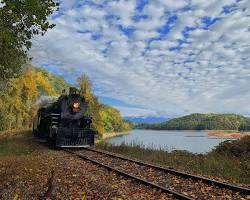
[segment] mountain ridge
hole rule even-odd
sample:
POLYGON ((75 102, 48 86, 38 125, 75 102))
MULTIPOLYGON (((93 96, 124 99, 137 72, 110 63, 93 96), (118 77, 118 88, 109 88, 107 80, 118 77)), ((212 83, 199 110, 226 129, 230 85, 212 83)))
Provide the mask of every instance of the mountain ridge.
POLYGON ((135 128, 144 129, 166 130, 246 130, 250 129, 250 118, 246 117, 245 116, 232 113, 226 114, 206 113, 208 114, 198 113, 192 113, 194 114, 187 115, 182 117, 171 119, 167 121, 160 123, 149 124, 143 123, 136 125, 135 128))
POLYGON ((134 123, 160 123, 170 120, 170 118, 162 117, 123 117, 124 119, 134 123))

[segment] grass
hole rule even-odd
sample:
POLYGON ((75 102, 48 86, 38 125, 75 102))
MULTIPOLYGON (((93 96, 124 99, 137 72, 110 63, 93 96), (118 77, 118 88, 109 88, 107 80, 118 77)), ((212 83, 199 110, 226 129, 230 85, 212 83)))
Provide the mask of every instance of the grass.
POLYGON ((209 176, 216 177, 220 180, 220 179, 235 183, 250 184, 250 137, 246 137, 239 140, 228 142, 224 142, 218 146, 212 151, 204 155, 200 154, 193 154, 189 152, 185 151, 175 151, 169 152, 162 150, 153 150, 145 147, 141 145, 131 144, 122 144, 118 146, 112 145, 105 142, 98 143, 96 147, 106 150, 121 154, 149 162, 156 163, 191 173, 209 176))
POLYGON ((5 139, 0 141, 0 156, 4 156, 15 155, 27 154, 30 153, 31 150, 30 147, 24 144, 15 142, 13 139, 5 139))
POLYGON ((19 155, 28 154, 33 150, 32 145, 29 145, 29 142, 28 144, 26 140, 25 142, 27 134, 28 135, 32 133, 29 131, 17 131, 7 136, 4 133, 0 139, 0 156, 4 156, 19 155), (18 138, 17 135, 20 135, 18 138), (21 137, 24 136, 26 136, 25 137, 21 137))

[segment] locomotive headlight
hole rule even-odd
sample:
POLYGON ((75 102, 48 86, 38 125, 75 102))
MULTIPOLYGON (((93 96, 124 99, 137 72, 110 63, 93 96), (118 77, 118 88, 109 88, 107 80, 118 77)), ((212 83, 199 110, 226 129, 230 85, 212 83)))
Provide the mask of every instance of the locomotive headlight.
POLYGON ((75 109, 79 109, 80 107, 80 103, 78 102, 74 102, 73 105, 74 110, 75 109))
POLYGON ((72 110, 75 114, 76 113, 80 111, 80 102, 73 102, 72 106, 72 110))

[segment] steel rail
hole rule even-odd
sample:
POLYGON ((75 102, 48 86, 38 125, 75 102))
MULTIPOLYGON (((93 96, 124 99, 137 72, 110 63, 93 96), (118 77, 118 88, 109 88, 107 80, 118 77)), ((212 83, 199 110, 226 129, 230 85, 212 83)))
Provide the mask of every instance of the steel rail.
POLYGON ((187 173, 175 170, 176 169, 168 168, 157 165, 134 159, 123 156, 118 154, 105 151, 91 147, 86 147, 83 149, 86 149, 95 152, 101 153, 112 157, 117 158, 124 160, 129 161, 142 165, 154 168, 166 172, 183 177, 188 178, 195 180, 201 181, 208 184, 215 185, 221 188, 229 189, 233 191, 248 195, 250 194, 250 188, 247 188, 236 185, 231 184, 214 180, 200 176, 194 175, 187 173))
POLYGON ((117 169, 116 169, 112 167, 95 160, 85 155, 83 155, 67 149, 65 149, 63 150, 74 155, 82 159, 88 160, 89 161, 93 163, 102 167, 104 167, 109 170, 113 171, 121 175, 126 177, 131 178, 144 184, 160 190, 173 195, 173 197, 182 200, 194 200, 194 199, 190 197, 185 195, 178 192, 176 192, 167 188, 148 181, 139 177, 132 175, 124 171, 117 169))

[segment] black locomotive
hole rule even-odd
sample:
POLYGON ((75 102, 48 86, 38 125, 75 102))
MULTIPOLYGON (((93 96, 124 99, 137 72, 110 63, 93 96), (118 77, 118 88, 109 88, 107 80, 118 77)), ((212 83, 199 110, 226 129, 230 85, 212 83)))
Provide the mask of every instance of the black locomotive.
POLYGON ((80 95, 80 91, 78 89, 71 87, 73 88, 69 88, 69 94, 65 94, 65 92, 60 96, 56 102, 44 107, 42 107, 38 110, 37 117, 33 124, 33 134, 37 137, 42 139, 46 139, 50 144, 54 144, 58 147, 77 147, 90 146, 94 144, 94 138, 97 131, 92 128, 92 121, 91 117, 86 116, 87 104, 84 98, 80 95))

